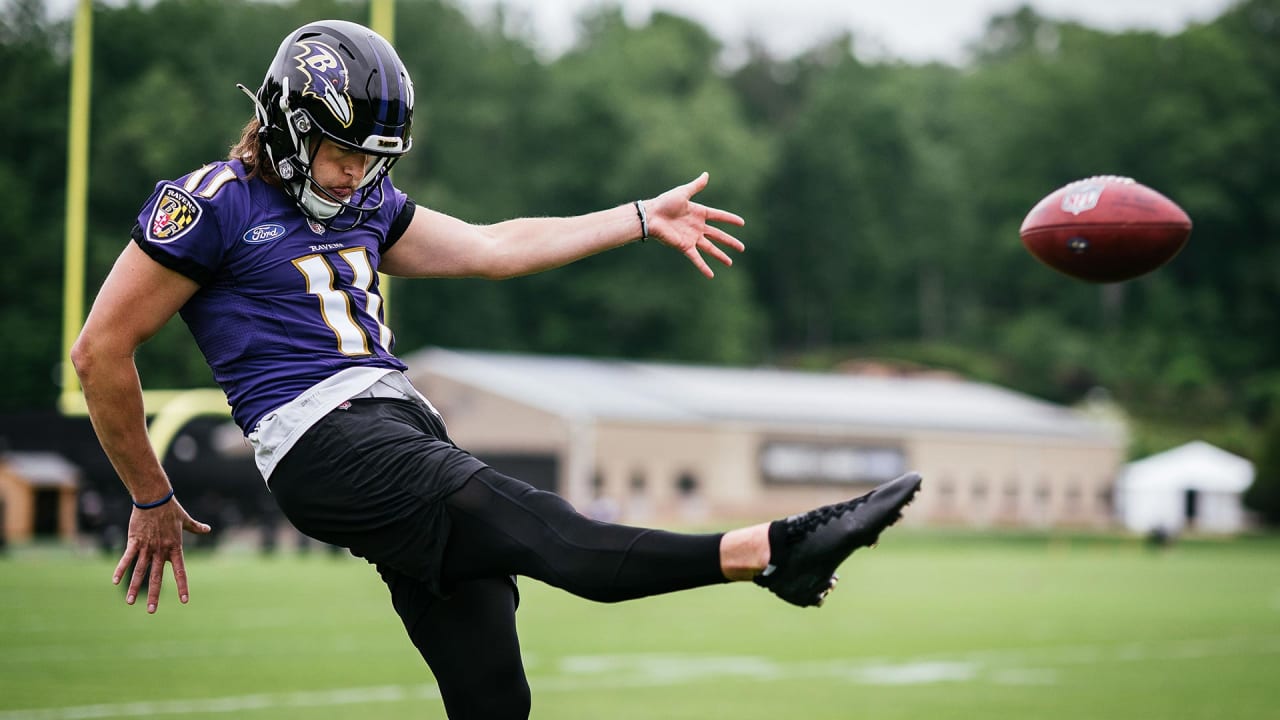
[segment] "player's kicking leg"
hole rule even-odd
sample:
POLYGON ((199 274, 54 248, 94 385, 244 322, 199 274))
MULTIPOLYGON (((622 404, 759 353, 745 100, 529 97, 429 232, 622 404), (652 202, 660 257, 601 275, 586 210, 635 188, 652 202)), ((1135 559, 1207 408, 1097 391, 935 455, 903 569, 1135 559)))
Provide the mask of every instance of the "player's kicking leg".
POLYGON ((444 500, 451 526, 443 560, 444 583, 507 575, 526 575, 590 600, 614 602, 726 582, 753 579, 794 605, 818 605, 833 586, 835 569, 857 548, 874 544, 883 530, 893 524, 921 485, 919 476, 911 474, 885 484, 862 497, 777 521, 717 534, 687 534, 597 522, 580 515, 562 498, 486 468, 472 475, 464 486, 444 500))

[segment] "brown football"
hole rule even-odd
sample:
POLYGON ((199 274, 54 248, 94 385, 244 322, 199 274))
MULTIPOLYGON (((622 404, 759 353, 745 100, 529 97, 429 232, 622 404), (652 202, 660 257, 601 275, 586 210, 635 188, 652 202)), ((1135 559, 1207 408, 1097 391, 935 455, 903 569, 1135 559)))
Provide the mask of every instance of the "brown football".
POLYGON ((1022 242, 1032 255, 1048 266, 1077 279, 1098 283, 1121 282, 1149 273, 1171 260, 1187 243, 1192 227, 1191 219, 1178 205, 1163 195, 1129 178, 1114 176, 1097 176, 1070 183, 1042 199, 1027 215, 1020 229, 1022 242))

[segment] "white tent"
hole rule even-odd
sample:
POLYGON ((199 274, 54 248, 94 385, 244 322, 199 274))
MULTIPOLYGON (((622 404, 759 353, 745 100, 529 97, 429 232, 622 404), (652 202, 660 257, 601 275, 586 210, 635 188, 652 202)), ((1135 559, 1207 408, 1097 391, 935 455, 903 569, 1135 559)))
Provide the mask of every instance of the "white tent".
POLYGON ((1117 508, 1124 526, 1136 532, 1149 532, 1157 529, 1177 533, 1189 530, 1214 533, 1230 533, 1244 530, 1245 522, 1242 495, 1254 480, 1254 465, 1247 460, 1204 442, 1195 441, 1126 465, 1117 488, 1117 508))

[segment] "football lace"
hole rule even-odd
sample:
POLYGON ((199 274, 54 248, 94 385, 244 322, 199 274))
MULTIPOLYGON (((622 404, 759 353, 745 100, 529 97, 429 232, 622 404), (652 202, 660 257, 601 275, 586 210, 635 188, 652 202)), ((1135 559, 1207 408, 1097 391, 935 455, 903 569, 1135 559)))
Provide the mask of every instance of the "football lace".
POLYGON ((1071 184, 1074 185, 1100 182, 1107 183, 1130 184, 1136 184, 1135 180, 1129 177, 1114 175, 1099 175, 1081 179, 1071 184))

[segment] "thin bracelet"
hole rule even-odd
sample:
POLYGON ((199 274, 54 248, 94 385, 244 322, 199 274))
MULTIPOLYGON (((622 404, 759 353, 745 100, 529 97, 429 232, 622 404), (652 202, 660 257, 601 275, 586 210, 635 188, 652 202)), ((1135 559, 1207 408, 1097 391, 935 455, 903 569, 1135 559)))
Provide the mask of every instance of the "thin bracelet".
POLYGON ((637 200, 633 203, 640 221, 642 233, 640 240, 643 242, 647 240, 649 236, 646 210, 642 200, 637 200))
POLYGON ((152 509, 163 505, 169 502, 173 498, 175 491, 172 487, 169 492, 161 499, 150 503, 145 503, 141 504, 133 500, 134 507, 140 509, 152 509))

